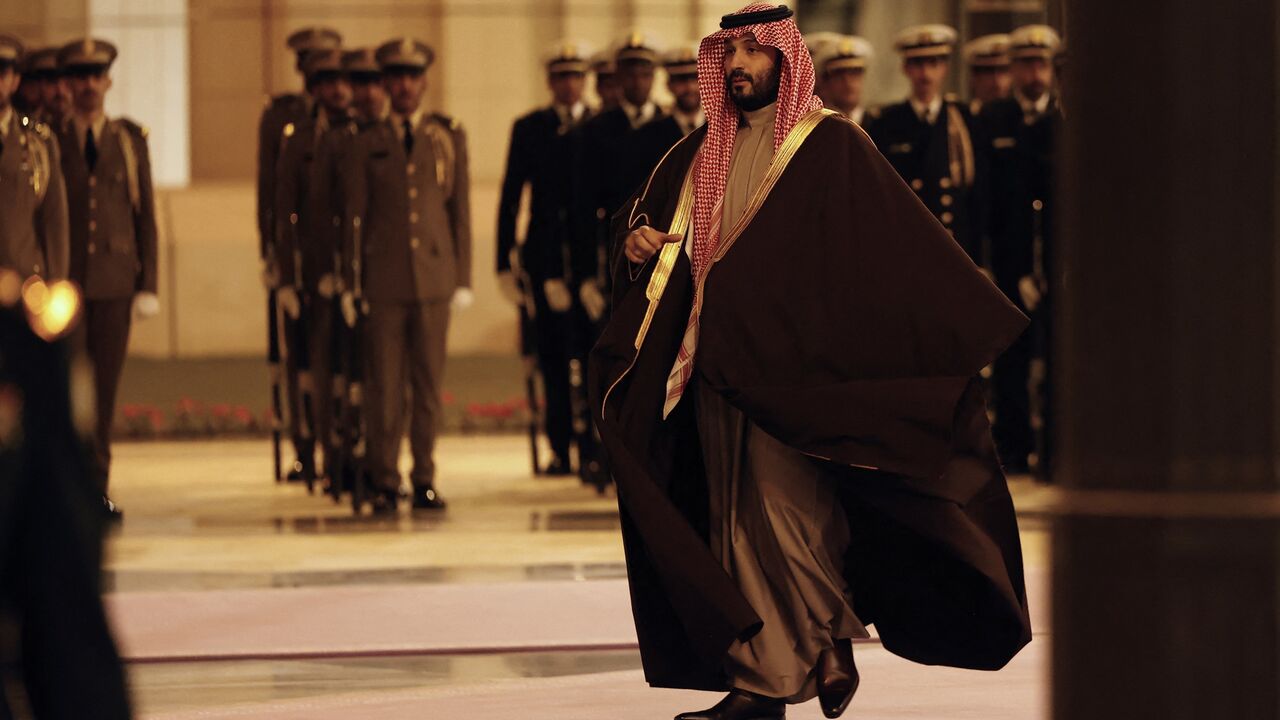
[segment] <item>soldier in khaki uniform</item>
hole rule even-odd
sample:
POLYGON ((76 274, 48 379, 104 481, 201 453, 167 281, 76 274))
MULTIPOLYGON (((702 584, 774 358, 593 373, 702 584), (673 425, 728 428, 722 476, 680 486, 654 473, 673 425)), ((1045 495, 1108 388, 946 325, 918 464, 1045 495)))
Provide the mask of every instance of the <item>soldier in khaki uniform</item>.
POLYGON ((446 505, 435 490, 434 441, 441 413, 441 383, 451 305, 460 309, 471 304, 471 241, 468 161, 465 135, 458 123, 445 116, 426 112, 421 105, 426 86, 425 71, 433 59, 433 51, 421 42, 406 38, 383 43, 376 52, 393 110, 387 121, 375 123, 356 137, 344 173, 347 226, 346 245, 367 299, 366 343, 370 462, 377 489, 374 512, 394 512, 400 483, 397 461, 404 428, 406 383, 412 388, 410 435, 413 459, 413 508, 442 509, 446 505))
MULTIPOLYGON (((132 318, 152 317, 160 310, 157 295, 157 239, 151 171, 146 130, 127 118, 108 118, 103 111, 105 95, 113 83, 108 71, 118 52, 109 42, 88 38, 64 46, 57 57, 72 94, 72 111, 57 130, 67 194, 70 225, 70 278, 81 286, 85 299, 85 341, 96 384, 95 476, 105 495, 110 467, 110 434, 118 384, 125 358, 132 318)), ((113 516, 118 512, 108 504, 113 516)))
MULTIPOLYGON (((312 115, 315 107, 314 87, 308 80, 305 92, 280 94, 270 99, 260 119, 258 154, 258 223, 260 235, 260 251, 264 266, 263 279, 270 296, 268 314, 274 319, 276 315, 276 290, 280 284, 280 270, 277 243, 277 234, 281 223, 289 218, 277 218, 277 201, 276 182, 284 129, 291 124, 300 125, 312 115)), ((309 444, 302 435, 311 433, 300 420, 302 413, 302 402, 296 363, 299 348, 293 348, 288 354, 286 381, 292 437, 296 458, 288 475, 290 481, 310 480, 315 477, 313 453, 308 450, 309 444)), ((335 30, 321 27, 300 29, 288 36, 288 47, 296 53, 296 68, 305 75, 305 63, 310 53, 340 48, 341 37, 335 30)))
POLYGON ((67 278, 69 258, 69 245, 66 194, 57 142, 46 125, 21 117, 11 102, 19 80, 15 65, 22 57, 22 45, 14 38, 0 35, 0 268, 9 268, 24 278, 35 275, 51 279, 67 278))
POLYGON ((23 60, 23 79, 25 84, 29 79, 40 91, 40 100, 36 103, 37 109, 31 114, 33 119, 44 123, 53 128, 59 125, 69 110, 70 104, 70 94, 68 86, 62 81, 57 59, 58 47, 48 47, 26 53, 23 60))
POLYGON ((351 92, 342 72, 341 51, 334 49, 309 52, 303 69, 315 100, 310 113, 295 123, 288 123, 283 130, 276 180, 277 208, 276 259, 280 272, 277 300, 298 331, 292 344, 296 352, 290 355, 291 369, 296 369, 304 406, 303 421, 294 423, 294 442, 304 469, 315 473, 314 449, 316 436, 324 447, 326 463, 332 463, 335 451, 330 435, 332 411, 331 342, 341 270, 338 260, 340 254, 339 229, 334 220, 341 215, 330 190, 329 176, 319 157, 328 132, 346 125, 351 92))

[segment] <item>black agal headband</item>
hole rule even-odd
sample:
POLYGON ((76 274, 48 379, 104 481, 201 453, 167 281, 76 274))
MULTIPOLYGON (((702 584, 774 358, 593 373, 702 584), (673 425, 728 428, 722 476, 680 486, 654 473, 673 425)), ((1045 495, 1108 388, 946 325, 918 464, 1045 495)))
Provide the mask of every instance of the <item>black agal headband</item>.
POLYGON ((780 5, 774 8, 747 13, 723 15, 720 24, 720 29, 731 29, 751 25, 780 21, 793 17, 794 12, 785 5, 780 5))

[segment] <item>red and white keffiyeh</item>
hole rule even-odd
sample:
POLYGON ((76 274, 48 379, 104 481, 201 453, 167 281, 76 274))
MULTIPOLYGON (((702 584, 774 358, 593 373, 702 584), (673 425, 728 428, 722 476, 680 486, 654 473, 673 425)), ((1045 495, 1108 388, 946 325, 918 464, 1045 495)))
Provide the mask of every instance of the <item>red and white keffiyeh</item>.
MULTIPOLYGON (((697 65, 702 104, 707 120, 707 134, 695 160, 692 265, 697 293, 701 294, 701 280, 718 248, 722 237, 722 209, 735 138, 739 125, 739 111, 727 93, 724 80, 724 42, 751 33, 760 44, 777 48, 783 57, 776 108, 774 147, 775 153, 801 118, 824 105, 814 94, 815 71, 802 35, 791 17, 783 20, 723 29, 704 38, 700 44, 697 65)), ((668 378, 664 418, 675 408, 692 376, 698 333, 700 298, 695 298, 694 306, 676 361, 668 378)), ((734 15, 771 10, 777 6, 764 3, 751 3, 734 15)))

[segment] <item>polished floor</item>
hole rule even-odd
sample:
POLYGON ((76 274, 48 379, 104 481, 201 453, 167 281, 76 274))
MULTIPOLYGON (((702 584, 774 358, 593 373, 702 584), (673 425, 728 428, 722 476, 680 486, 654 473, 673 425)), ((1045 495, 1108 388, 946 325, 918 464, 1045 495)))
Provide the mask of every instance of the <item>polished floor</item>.
MULTIPOLYGON (((263 440, 118 444, 112 494, 127 516, 108 544, 108 600, 126 658, 135 699, 142 718, 229 717, 427 717, 435 707, 465 714, 468 698, 477 698, 473 717, 663 717, 715 699, 707 695, 646 690, 630 629, 615 500, 581 486, 576 480, 531 477, 525 441, 520 436, 444 437, 438 451, 440 490, 451 503, 446 514, 402 514, 391 521, 352 517, 350 510, 296 486, 271 482, 269 448, 263 440), (493 624, 482 613, 507 619, 486 635, 469 628, 493 624)), ((1047 622, 1039 622, 1037 641, 1004 672, 991 674, 919 668, 894 658, 874 643, 859 646, 865 678, 858 717, 1041 717, 1047 622), (891 690, 916 682, 929 683, 931 693, 895 704, 891 690)), ((1041 515, 1049 491, 1023 480, 1014 482, 1030 576, 1045 576, 1050 553, 1041 515)))

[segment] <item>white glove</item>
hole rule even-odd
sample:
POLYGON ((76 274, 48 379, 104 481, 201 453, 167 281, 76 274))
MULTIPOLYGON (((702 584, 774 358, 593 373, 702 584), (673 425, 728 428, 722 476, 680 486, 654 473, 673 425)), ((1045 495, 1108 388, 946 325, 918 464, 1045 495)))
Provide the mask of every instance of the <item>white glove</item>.
POLYGON ((263 285, 267 290, 274 290, 279 286, 280 276, 279 268, 273 263, 264 260, 261 264, 260 274, 263 285))
POLYGON ((599 321, 603 316, 607 303, 596 281, 592 280, 587 280, 582 283, 579 292, 580 299, 587 314, 592 321, 599 321))
POLYGON ((344 322, 350 328, 354 328, 358 317, 354 294, 350 292, 344 292, 341 297, 340 302, 341 310, 344 322))
POLYGON ((132 310, 135 317, 140 320, 148 319, 157 315, 160 310, 160 303, 158 297, 155 293, 147 292, 139 292, 134 297, 132 310))
POLYGON ((1024 306, 1028 312, 1034 312, 1041 301, 1042 295, 1037 282, 1032 276, 1024 276, 1019 280, 1018 289, 1024 306))
POLYGON ((326 273, 319 278, 317 290, 320 296, 327 299, 332 298, 338 293, 339 285, 338 279, 334 274, 326 273))
POLYGON ((498 274, 498 280, 499 288, 504 298, 514 305, 522 305, 524 300, 512 271, 503 271, 498 274))
POLYGON ((548 306, 552 311, 562 313, 568 311, 572 305, 572 295, 565 281, 558 279, 549 279, 544 282, 543 288, 546 298, 548 306))
POLYGON ((279 288, 276 292, 278 305, 290 319, 296 320, 300 316, 301 308, 300 299, 296 291, 293 287, 286 286, 279 288))
POLYGON ((474 301, 474 293, 470 288, 464 287, 458 287, 455 291, 451 299, 450 304, 452 309, 457 311, 469 309, 474 301))

